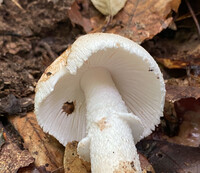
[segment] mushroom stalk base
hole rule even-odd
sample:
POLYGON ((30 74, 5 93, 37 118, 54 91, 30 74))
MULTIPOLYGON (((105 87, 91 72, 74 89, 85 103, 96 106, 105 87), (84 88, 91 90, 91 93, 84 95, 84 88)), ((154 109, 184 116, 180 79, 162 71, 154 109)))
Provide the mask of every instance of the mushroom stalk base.
POLYGON ((125 117, 128 113, 127 108, 118 91, 114 83, 110 74, 106 69, 102 68, 95 68, 85 72, 81 79, 81 87, 84 92, 86 98, 87 110, 87 130, 88 136, 79 142, 78 150, 79 154, 83 159, 87 157, 85 153, 86 150, 80 148, 86 145, 90 145, 88 150, 91 163, 91 169, 93 173, 110 173, 135 172, 140 173, 141 169, 139 159, 134 142, 131 130, 127 122, 123 118, 123 114, 125 117), (89 144, 84 144, 84 142, 90 140, 89 144))

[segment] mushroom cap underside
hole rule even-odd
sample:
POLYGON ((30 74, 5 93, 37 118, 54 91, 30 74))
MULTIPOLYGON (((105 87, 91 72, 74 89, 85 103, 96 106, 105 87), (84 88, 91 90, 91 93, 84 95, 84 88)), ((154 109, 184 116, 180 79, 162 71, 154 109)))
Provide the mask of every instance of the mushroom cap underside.
POLYGON ((99 67, 106 68, 111 74, 113 80, 118 90, 126 104, 128 110, 140 118, 144 128, 144 132, 135 142, 148 135, 155 129, 155 126, 159 124, 160 118, 163 114, 163 110, 165 94, 165 87, 163 77, 157 64, 147 51, 145 51, 142 47, 130 40, 119 35, 102 33, 97 33, 85 35, 80 37, 59 57, 48 67, 40 79, 36 87, 35 104, 35 111, 38 122, 45 132, 47 132, 55 137, 64 145, 71 141, 76 140, 80 141, 87 134, 86 123, 86 106, 84 94, 80 87, 80 80, 83 73, 90 68, 99 67), (74 109, 72 113, 68 114, 62 109, 65 103, 74 103, 74 109))

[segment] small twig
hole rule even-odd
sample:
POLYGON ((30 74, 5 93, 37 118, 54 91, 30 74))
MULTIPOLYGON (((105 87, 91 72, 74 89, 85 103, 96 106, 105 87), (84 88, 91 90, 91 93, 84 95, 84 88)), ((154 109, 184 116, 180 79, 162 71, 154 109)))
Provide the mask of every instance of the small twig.
POLYGON ((0 30, 0 37, 3 36, 9 36, 20 37, 24 37, 22 35, 15 33, 14 33, 11 31, 4 31, 0 30))
POLYGON ((102 28, 102 32, 105 32, 106 31, 108 26, 109 26, 113 19, 113 17, 114 16, 111 15, 107 16, 105 22, 106 20, 106 25, 102 28))
POLYGON ((22 10, 24 10, 21 5, 16 1, 18 0, 12 0, 13 3, 22 10))
POLYGON ((200 26, 195 14, 188 0, 185 0, 186 3, 190 12, 195 23, 198 31, 199 37, 200 35, 200 26))
POLYGON ((60 167, 52 171, 52 173, 64 172, 62 171, 64 171, 64 167, 62 167, 64 166, 60 167))

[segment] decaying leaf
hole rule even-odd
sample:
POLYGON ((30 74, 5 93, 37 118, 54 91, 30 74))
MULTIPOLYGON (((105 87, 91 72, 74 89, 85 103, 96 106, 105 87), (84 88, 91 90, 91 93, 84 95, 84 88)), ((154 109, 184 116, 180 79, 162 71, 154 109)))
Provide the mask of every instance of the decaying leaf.
POLYGON ((10 136, 6 130, 0 122, 0 129, 4 129, 4 131, 0 132, 0 143, 1 147, 0 148, 0 172, 3 173, 12 172, 16 172, 21 168, 26 167, 33 163, 34 162, 34 158, 31 155, 28 150, 21 149, 18 144, 14 141, 13 136, 10 136), (1 145, 1 142, 5 143, 3 144, 5 145, 1 145), (5 138, 6 135, 6 140, 5 138))
POLYGON ((86 18, 82 16, 79 10, 80 8, 77 3, 76 0, 72 5, 70 9, 68 11, 68 15, 72 23, 73 24, 77 24, 83 27, 85 31, 85 32, 89 32, 91 29, 91 25, 89 19, 86 18))
POLYGON ((155 173, 154 169, 150 163, 147 159, 143 154, 139 153, 139 157, 141 165, 141 167, 143 172, 141 173, 155 173))
MULTIPOLYGON (((90 163, 83 160, 79 158, 78 154, 77 153, 77 147, 78 143, 77 141, 73 141, 73 142, 67 144, 66 149, 65 147, 64 164, 65 173, 90 173, 91 171, 91 167, 90 163)), ((153 168, 151 164, 148 161, 143 155, 139 153, 139 158, 141 163, 141 167, 143 171, 143 173, 148 173, 148 171, 152 173, 155 173, 153 168)))
POLYGON ((164 134, 160 134, 159 138, 163 140, 163 139, 173 143, 195 147, 196 147, 200 146, 200 89, 197 87, 186 86, 172 85, 166 85, 167 92, 166 96, 166 100, 164 112, 164 120, 162 120, 161 127, 162 131, 164 131, 164 134))
POLYGON ((187 86, 171 85, 166 85, 166 89, 167 91, 166 96, 166 100, 169 102, 175 103, 174 102, 184 98, 192 98, 199 99, 200 97, 200 88, 198 87, 187 86))
POLYGON ((183 98, 178 100, 174 102, 174 113, 176 114, 171 114, 171 117, 174 117, 173 116, 177 118, 179 127, 178 132, 175 136, 169 138, 168 136, 162 136, 170 142, 176 143, 178 144, 196 147, 199 147, 200 145, 200 98, 194 98, 195 96, 194 94, 194 97, 183 98))
MULTIPOLYGON (((181 0, 146 0, 142 1, 136 0, 127 0, 124 7, 113 19, 107 26, 105 22, 105 17, 100 14, 93 6, 92 4, 85 0, 78 0, 78 4, 81 8, 74 8, 73 11, 74 14, 79 14, 76 16, 80 16, 80 13, 84 18, 88 18, 91 24, 90 26, 94 29, 90 32, 100 32, 104 31, 106 32, 118 34, 129 38, 139 43, 140 43, 147 39, 151 38, 169 26, 173 18, 171 16, 171 11, 177 12, 180 4, 181 0)), ((73 23, 76 23, 84 27, 88 27, 82 22, 75 22, 71 19, 73 23)), ((82 17, 77 17, 80 19, 82 17)), ((112 7, 115 8, 115 6, 112 7)), ((105 1, 108 2, 110 1, 105 1)))
POLYGON ((146 140, 142 140, 141 142, 136 145, 140 152, 141 152, 145 155, 154 168, 155 172, 162 173, 190 173, 188 172, 194 173, 198 173, 200 169, 200 148, 191 147, 174 144, 164 141, 146 140))
POLYGON ((91 0, 93 4, 101 13, 105 15, 109 15, 113 16, 117 14, 124 6, 127 0, 91 0))
POLYGON ((200 42, 198 33, 196 31, 193 20, 191 19, 192 20, 185 21, 181 21, 177 24, 177 28, 178 28, 176 32, 172 31, 168 31, 168 35, 163 33, 163 35, 156 37, 152 40, 145 42, 143 46, 147 49, 147 50, 157 61, 158 62, 162 64, 169 69, 191 69, 195 75, 199 75, 200 73, 200 63, 199 59, 200 55, 200 42))
POLYGON ((199 147, 200 145, 200 111, 198 112, 191 111, 187 111, 181 118, 182 118, 182 121, 180 125, 178 134, 175 136, 170 138, 166 136, 164 138, 168 141, 170 142, 193 147, 199 147))
POLYGON ((25 148, 27 148, 35 159, 35 163, 36 167, 43 167, 48 171, 52 171, 52 172, 58 169, 63 166, 63 159, 64 149, 62 145, 58 143, 59 142, 49 135, 44 133, 37 123, 34 113, 28 113, 25 117, 19 118, 21 117, 10 117, 9 119, 19 133, 23 139, 25 148))
POLYGON ((90 169, 90 163, 87 162, 82 160, 83 159, 80 159, 77 153, 77 148, 78 142, 74 141, 72 142, 67 144, 66 149, 65 147, 64 164, 65 173, 86 173, 91 172, 90 169))
MULTIPOLYGON (((106 28, 106 32, 119 34, 129 38, 139 43, 143 42, 144 40, 152 38, 154 36, 160 32, 164 29, 168 27, 172 20, 172 18, 170 14, 172 10, 177 11, 178 8, 180 4, 180 0, 145 0, 141 1, 137 0, 128 0, 125 6, 122 11, 119 12, 114 18, 111 24, 106 28)), ((98 14, 94 14, 90 19, 95 32, 100 31, 105 25, 105 19, 101 16, 98 14)))
POLYGON ((1 150, 0 159, 0 172, 17 172, 19 168, 28 166, 35 161, 34 160, 34 159, 27 150, 21 150, 16 144, 12 143, 8 143, 4 145, 3 146, 1 150))
POLYGON ((0 172, 16 172, 19 168, 28 166, 35 161, 34 160, 34 159, 27 150, 21 150, 16 144, 12 143, 8 143, 4 145, 3 146, 1 150, 0 161, 0 172))

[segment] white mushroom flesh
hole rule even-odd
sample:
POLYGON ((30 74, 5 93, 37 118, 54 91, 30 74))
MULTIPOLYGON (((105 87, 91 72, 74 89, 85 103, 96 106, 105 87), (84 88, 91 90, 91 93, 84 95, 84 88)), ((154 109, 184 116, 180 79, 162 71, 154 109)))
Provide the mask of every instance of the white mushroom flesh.
MULTIPOLYGON (((132 41, 120 36, 112 34, 99 33, 97 34, 89 34, 81 37, 66 51, 57 59, 52 64, 43 75, 37 86, 35 100, 35 112, 37 116, 38 123, 40 124, 44 131, 49 133, 58 139, 64 146, 69 142, 75 140, 79 141, 78 152, 85 160, 92 162, 92 172, 100 172, 104 173, 111 172, 120 172, 119 170, 123 168, 131 169, 134 167, 138 173, 141 171, 137 153, 134 145, 140 140, 151 133, 160 122, 160 117, 163 116, 163 109, 165 94, 165 89, 163 77, 158 66, 151 56, 140 46, 132 41), (63 111, 63 104, 74 102, 74 110, 70 115, 63 111), (51 74, 48 78, 45 74, 51 74)), ((121 170, 121 172, 126 172, 126 170, 121 170)))
MULTIPOLYGON (((124 114, 125 117, 128 113, 127 108, 113 81, 109 71, 103 68, 94 68, 85 72, 81 80, 81 87, 85 93, 87 113, 86 112, 87 123, 88 135, 86 136, 90 138, 90 150, 91 168, 92 172, 110 173, 117 171, 123 172, 136 170, 138 173, 141 172, 140 164, 139 159, 134 142, 131 129, 126 121, 119 116, 120 115, 124 114), (119 167, 124 164, 126 167, 119 167)), ((82 156, 81 150, 81 141, 79 147, 79 155, 84 158, 84 153, 82 156)))

